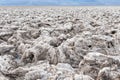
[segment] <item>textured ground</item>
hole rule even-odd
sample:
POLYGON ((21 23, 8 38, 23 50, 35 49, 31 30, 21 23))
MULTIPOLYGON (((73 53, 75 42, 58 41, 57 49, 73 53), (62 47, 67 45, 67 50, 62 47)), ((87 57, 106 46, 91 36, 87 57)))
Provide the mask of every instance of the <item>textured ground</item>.
POLYGON ((1 7, 0 10, 0 80, 120 80, 120 7, 1 7))

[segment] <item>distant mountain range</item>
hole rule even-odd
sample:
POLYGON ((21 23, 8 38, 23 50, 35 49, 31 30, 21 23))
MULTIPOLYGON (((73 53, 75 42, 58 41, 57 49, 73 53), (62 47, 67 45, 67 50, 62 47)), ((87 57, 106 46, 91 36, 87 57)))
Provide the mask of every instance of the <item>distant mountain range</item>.
POLYGON ((71 6, 74 5, 120 5, 120 0, 0 0, 0 5, 1 5, 5 6, 4 5, 8 6, 6 5, 10 6, 8 5, 18 6, 16 5, 21 6, 19 5, 24 6, 31 6, 29 5, 33 6, 38 5, 43 5, 41 6, 46 5, 44 6, 48 5, 48 6, 52 5, 50 6, 55 5, 55 6, 59 5, 57 6, 64 5, 62 6, 67 5, 71 6))

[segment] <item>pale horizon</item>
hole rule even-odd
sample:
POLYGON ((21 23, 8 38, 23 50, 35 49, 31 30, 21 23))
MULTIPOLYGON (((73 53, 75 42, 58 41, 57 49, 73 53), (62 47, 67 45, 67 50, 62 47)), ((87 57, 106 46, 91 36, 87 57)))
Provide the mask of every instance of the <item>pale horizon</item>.
POLYGON ((0 6, 119 6, 120 5, 120 1, 116 0, 8 0, 10 1, 4 0, 0 0, 0 6))

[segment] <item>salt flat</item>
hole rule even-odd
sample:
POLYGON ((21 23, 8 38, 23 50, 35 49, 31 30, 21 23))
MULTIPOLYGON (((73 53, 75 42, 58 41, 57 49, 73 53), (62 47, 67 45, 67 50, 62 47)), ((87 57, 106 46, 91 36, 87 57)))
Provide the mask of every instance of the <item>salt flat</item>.
POLYGON ((1 6, 0 9, 0 80, 120 80, 120 23, 120 6, 21 6, 7 6, 5 7, 1 6))

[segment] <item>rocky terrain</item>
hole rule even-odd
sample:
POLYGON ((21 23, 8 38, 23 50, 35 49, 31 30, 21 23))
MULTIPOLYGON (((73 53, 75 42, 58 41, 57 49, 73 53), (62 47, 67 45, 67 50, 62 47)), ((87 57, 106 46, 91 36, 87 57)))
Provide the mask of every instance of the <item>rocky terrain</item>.
POLYGON ((120 8, 104 7, 47 7, 9 7, 5 8, 1 7, 0 10, 0 80, 120 80, 120 8))

